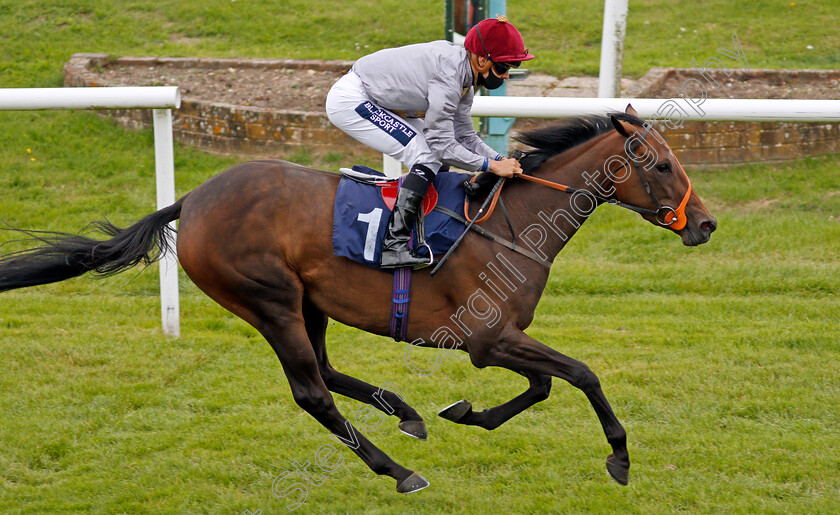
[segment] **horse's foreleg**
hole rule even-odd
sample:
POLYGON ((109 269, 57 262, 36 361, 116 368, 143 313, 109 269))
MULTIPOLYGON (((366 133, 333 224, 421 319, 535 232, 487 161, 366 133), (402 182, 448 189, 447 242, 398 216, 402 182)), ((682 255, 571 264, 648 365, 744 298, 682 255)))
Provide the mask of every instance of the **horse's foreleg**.
POLYGON ((607 468, 611 476, 622 485, 628 484, 630 463, 626 443, 626 432, 614 413, 602 390, 598 377, 583 363, 562 354, 535 340, 519 330, 511 330, 504 333, 499 341, 485 347, 476 346, 470 348, 470 355, 473 362, 478 367, 497 366, 513 370, 557 377, 563 379, 584 392, 594 409, 602 425, 608 442, 614 452, 607 459, 607 468))
POLYGON ((439 416, 457 423, 468 425, 475 425, 491 431, 531 406, 548 398, 551 386, 551 376, 530 373, 523 373, 530 383, 529 388, 523 393, 511 400, 501 405, 478 412, 473 412, 471 402, 463 400, 453 404, 439 412, 439 416))
POLYGON ((326 330, 328 319, 326 315, 311 304, 308 300, 304 298, 303 305, 303 315, 308 336, 317 357, 320 374, 328 389, 333 392, 368 404, 378 409, 388 415, 396 415, 400 420, 399 429, 409 436, 423 440, 427 440, 427 431, 422 417, 398 395, 388 390, 381 388, 377 388, 365 382, 337 371, 331 365, 327 356, 326 347, 326 330))

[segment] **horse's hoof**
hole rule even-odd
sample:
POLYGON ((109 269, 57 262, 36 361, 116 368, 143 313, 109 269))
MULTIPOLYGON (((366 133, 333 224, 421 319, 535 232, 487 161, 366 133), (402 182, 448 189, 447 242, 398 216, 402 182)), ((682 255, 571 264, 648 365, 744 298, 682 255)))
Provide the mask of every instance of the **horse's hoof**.
POLYGON ((427 480, 415 472, 413 472, 410 476, 397 485, 396 489, 398 493, 406 494, 416 492, 427 488, 430 484, 427 480))
POLYGON ((621 485, 624 486, 628 485, 629 481, 629 467, 626 467, 617 463, 617 458, 612 454, 607 457, 606 463, 607 471, 612 478, 621 485))
POLYGON ((421 420, 417 421, 403 421, 398 424, 401 432, 411 437, 423 440, 427 440, 427 430, 424 421, 421 420))
POLYGON ((471 410, 471 403, 465 400, 461 400, 441 410, 438 415, 443 418, 454 422, 458 422, 462 418, 471 410))

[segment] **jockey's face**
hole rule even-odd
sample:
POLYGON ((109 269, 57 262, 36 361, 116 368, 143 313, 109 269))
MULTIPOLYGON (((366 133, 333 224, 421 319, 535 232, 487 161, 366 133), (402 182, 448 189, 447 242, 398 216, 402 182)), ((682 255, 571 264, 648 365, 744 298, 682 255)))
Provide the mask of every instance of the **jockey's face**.
MULTIPOLYGON (((491 72, 496 77, 503 80, 509 79, 510 75, 509 74, 510 65, 503 63, 494 63, 481 75, 487 80, 491 72)), ((488 58, 482 56, 478 56, 478 64, 480 69, 485 69, 489 63, 493 63, 488 58)))

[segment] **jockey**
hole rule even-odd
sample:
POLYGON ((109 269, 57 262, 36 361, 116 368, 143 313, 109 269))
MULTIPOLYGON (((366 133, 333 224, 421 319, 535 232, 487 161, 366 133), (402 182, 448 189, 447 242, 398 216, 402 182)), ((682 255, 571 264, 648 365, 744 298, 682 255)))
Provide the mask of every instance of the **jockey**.
POLYGON ((476 86, 496 90, 509 76, 508 70, 533 57, 525 47, 521 33, 503 16, 478 22, 468 33, 463 48, 446 41, 438 41, 382 50, 361 58, 331 89, 326 99, 326 111, 331 122, 356 140, 405 164, 410 171, 401 186, 383 243, 381 268, 420 267, 430 265, 429 260, 415 255, 409 248, 410 235, 423 199, 434 177, 441 168, 450 165, 471 171, 489 171, 504 178, 523 172, 518 160, 505 158, 484 143, 475 132, 470 113, 476 86))

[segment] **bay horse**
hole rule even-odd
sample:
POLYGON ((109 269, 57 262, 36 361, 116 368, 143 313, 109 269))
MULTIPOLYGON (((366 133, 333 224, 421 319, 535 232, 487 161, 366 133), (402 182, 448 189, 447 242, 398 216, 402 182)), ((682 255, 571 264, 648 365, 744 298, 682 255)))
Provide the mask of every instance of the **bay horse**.
MULTIPOLYGON (((241 163, 213 177, 169 206, 145 217, 126 229, 98 224, 111 238, 101 241, 65 233, 39 237, 43 246, 0 258, 0 291, 60 281, 89 272, 106 276, 154 260, 169 249, 168 223, 180 218, 176 248, 180 263, 195 285, 215 301, 256 328, 272 346, 287 376, 295 402, 350 448, 376 473, 396 479, 398 493, 410 493, 430 484, 417 473, 398 464, 356 430, 337 409, 330 391, 367 403, 399 418, 402 432, 425 440, 424 419, 399 396, 337 371, 328 360, 326 342, 328 318, 379 335, 388 335, 392 302, 393 272, 383 272, 334 255, 331 241, 333 206, 339 175, 272 159, 241 163)), ((529 258, 470 232, 436 276, 425 269, 413 273, 411 311, 406 340, 417 346, 457 349, 467 352, 475 367, 499 366, 522 374, 530 384, 522 394, 498 406, 476 412, 468 401, 458 401, 438 414, 454 422, 492 430, 534 404, 548 398, 553 377, 559 377, 584 392, 601 423, 612 452, 607 459, 607 471, 619 484, 628 484, 630 463, 624 430, 603 393, 598 377, 585 365, 525 335, 549 276, 550 263, 598 204, 611 203, 634 209, 647 221, 675 232, 687 247, 707 242, 717 224, 692 188, 687 175, 663 139, 628 106, 627 112, 573 118, 560 125, 524 133, 518 140, 534 148, 520 158, 527 175, 543 184, 509 178, 499 198, 509 216, 493 216, 481 226, 497 234, 515 233, 533 255, 529 258)))

